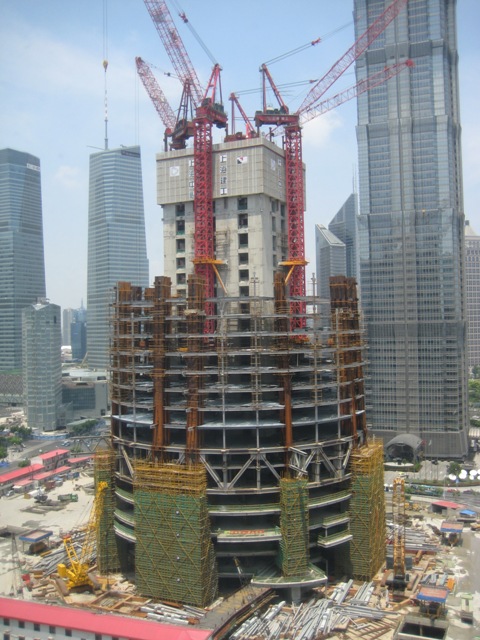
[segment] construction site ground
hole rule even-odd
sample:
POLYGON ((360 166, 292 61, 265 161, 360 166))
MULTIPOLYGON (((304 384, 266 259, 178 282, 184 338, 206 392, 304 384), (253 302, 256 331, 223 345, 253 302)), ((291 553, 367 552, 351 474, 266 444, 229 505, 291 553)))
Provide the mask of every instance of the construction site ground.
MULTIPOLYGON (((430 500, 413 498, 414 508, 407 510, 410 525, 407 530, 414 540, 420 538, 433 543, 434 550, 427 549, 423 554, 412 554, 407 550, 407 555, 418 556, 410 575, 411 592, 407 589, 397 603, 388 593, 385 584, 389 571, 381 572, 374 580, 369 606, 389 614, 376 619, 355 616, 355 598, 357 593, 365 587, 364 583, 353 583, 347 591, 344 602, 341 606, 350 607, 350 623, 337 616, 334 627, 328 635, 346 640, 392 638, 403 614, 419 611, 410 601, 423 578, 435 574, 454 580, 454 586, 447 600, 447 619, 450 623, 446 639, 468 640, 480 634, 480 533, 471 531, 469 525, 464 526, 461 545, 452 547, 443 544, 434 530, 439 528, 446 516, 431 514, 430 500), (466 592, 473 594, 472 607, 475 613, 473 625, 460 621, 461 594, 466 592)), ((39 529, 51 532, 50 544, 55 545, 61 541, 62 535, 86 523, 93 505, 93 477, 85 472, 78 479, 68 480, 48 493, 50 504, 42 505, 19 494, 0 498, 0 530, 17 534, 17 550, 13 548, 11 535, 0 535, 0 595, 12 596, 14 585, 21 582, 21 575, 29 572, 35 576, 35 564, 40 559, 27 553, 29 545, 18 540, 18 535, 39 529), (77 493, 78 502, 59 502, 58 494, 77 493)), ((228 599, 220 599, 212 610, 203 612, 192 609, 178 613, 194 620, 199 626, 216 630, 214 638, 228 638, 240 624, 256 615, 260 625, 267 624, 269 618, 288 627, 296 616, 304 615, 301 609, 307 605, 285 605, 278 607, 278 599, 267 605, 269 598, 267 591, 247 587, 228 599), (268 619, 262 622, 262 615, 268 619)), ((148 599, 139 597, 130 582, 121 576, 110 576, 103 580, 103 587, 112 589, 112 593, 66 596, 66 604, 82 604, 102 610, 147 617, 173 622, 169 606, 156 608, 148 599)), ((54 586, 40 581, 31 591, 23 590, 24 597, 52 601, 54 586)), ((245 634, 232 636, 244 640, 255 637, 275 637, 267 635, 249 635, 247 629, 245 634)), ((322 595, 332 599, 333 584, 322 595)))

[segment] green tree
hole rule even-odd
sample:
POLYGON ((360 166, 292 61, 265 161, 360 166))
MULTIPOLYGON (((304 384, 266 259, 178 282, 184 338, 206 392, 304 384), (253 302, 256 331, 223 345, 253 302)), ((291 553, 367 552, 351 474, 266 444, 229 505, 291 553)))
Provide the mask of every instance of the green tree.
POLYGON ((475 404, 480 403, 480 380, 468 380, 469 394, 469 404, 475 404))
POLYGON ((448 474, 458 475, 461 471, 461 467, 459 463, 454 461, 449 464, 447 471, 448 474))
POLYGON ((23 468, 29 466, 31 463, 29 459, 25 459, 18 462, 18 466, 19 468, 23 468))

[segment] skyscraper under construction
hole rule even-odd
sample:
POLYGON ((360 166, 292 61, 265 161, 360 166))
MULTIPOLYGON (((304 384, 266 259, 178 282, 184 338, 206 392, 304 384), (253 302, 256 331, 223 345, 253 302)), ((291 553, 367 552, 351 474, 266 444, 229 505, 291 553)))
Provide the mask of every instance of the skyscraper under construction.
POLYGON ((124 282, 117 285, 112 332, 112 451, 97 457, 96 479, 109 481, 111 487, 100 529, 100 566, 112 568, 124 561, 134 565, 138 592, 155 597, 199 605, 210 603, 219 590, 238 585, 239 578, 251 580, 254 585, 289 589, 292 597, 327 580, 327 571, 372 577, 384 558, 383 472, 381 447, 366 440, 361 347, 355 281, 339 277, 332 283, 332 330, 325 331, 318 316, 318 298, 311 297, 305 313, 305 330, 300 334, 291 332, 291 300, 287 297, 284 274, 276 273, 273 296, 223 297, 214 300, 215 317, 207 317, 204 283, 197 275, 188 276, 186 297, 175 295, 169 277, 156 277, 154 287, 143 289, 124 282), (367 479, 367 487, 351 493, 352 477, 367 479), (350 516, 350 499, 356 500, 355 516, 350 516), (361 555, 350 552, 360 547, 361 555), (213 334, 204 331, 214 325, 213 334))

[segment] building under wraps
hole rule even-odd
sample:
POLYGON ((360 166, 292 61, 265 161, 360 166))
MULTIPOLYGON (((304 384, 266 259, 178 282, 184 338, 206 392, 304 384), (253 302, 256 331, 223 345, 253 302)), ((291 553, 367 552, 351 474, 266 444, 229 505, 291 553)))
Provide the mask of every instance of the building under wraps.
POLYGON ((321 321, 318 298, 309 298, 300 306, 287 298, 284 276, 276 273, 273 297, 222 297, 206 303, 202 278, 189 276, 186 297, 173 296, 169 277, 157 277, 152 289, 118 283, 112 319, 111 382, 112 416, 112 449, 96 457, 96 479, 110 482, 100 526, 99 565, 108 571, 118 568, 133 569, 139 594, 202 606, 210 604, 217 595, 251 580, 254 585, 288 589, 294 600, 305 590, 325 582, 328 574, 355 574, 372 577, 384 561, 385 515, 380 508, 368 519, 368 503, 383 497, 383 459, 381 446, 369 441, 365 425, 363 366, 355 281, 344 277, 331 278, 331 323, 321 321), (291 314, 305 307, 300 330, 291 331, 291 314), (207 317, 206 309, 215 311, 213 317, 207 317), (362 518, 369 524, 366 536, 362 518))

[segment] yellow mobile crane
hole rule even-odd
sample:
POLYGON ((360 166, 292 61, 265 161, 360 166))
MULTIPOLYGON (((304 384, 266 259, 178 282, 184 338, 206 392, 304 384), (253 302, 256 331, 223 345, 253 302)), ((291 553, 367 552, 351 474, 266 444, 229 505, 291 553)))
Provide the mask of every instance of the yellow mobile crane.
POLYGON ((78 556, 70 534, 63 539, 65 548, 69 561, 69 566, 62 563, 57 566, 59 576, 67 580, 67 585, 68 589, 85 586, 95 587, 89 573, 91 559, 96 541, 96 533, 103 506, 105 492, 108 486, 108 482, 102 481, 98 483, 95 494, 94 502, 86 529, 84 541, 79 556, 78 556))

